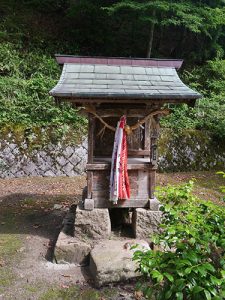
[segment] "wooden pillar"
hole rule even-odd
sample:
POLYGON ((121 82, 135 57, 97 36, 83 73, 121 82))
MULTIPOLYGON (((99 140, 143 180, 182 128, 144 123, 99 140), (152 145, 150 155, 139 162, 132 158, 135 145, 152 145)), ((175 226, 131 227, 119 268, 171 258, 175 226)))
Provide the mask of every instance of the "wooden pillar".
MULTIPOLYGON (((89 113, 88 118, 88 164, 89 164, 93 163, 94 159, 94 135, 95 119, 92 114, 89 113)), ((92 194, 93 176, 93 171, 87 171, 87 198, 90 199, 92 198, 92 194)))
POLYGON ((156 179, 156 170, 154 169, 150 169, 149 172, 149 187, 150 191, 149 198, 152 199, 154 198, 155 187, 156 179))
POLYGON ((157 141, 159 134, 159 120, 156 115, 156 117, 153 117, 150 124, 151 124, 150 131, 150 157, 151 167, 149 175, 149 183, 150 195, 150 199, 154 198, 155 185, 156 181, 157 160, 157 141))

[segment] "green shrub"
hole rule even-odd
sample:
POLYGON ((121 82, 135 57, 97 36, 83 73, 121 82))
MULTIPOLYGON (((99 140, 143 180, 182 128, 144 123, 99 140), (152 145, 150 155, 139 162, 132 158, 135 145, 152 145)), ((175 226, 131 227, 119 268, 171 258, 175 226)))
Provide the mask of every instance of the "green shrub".
POLYGON ((187 70, 181 75, 184 82, 201 93, 204 97, 196 101, 196 104, 194 108, 189 107, 185 104, 177 106, 178 105, 170 105, 172 114, 162 120, 161 124, 165 127, 176 129, 189 128, 208 130, 218 137, 224 139, 225 137, 225 120, 224 116, 225 112, 225 60, 216 59, 212 61, 208 61, 205 65, 187 70))
POLYGON ((191 194, 193 183, 192 181, 187 184, 176 187, 170 186, 161 189, 158 193, 158 198, 163 204, 161 209, 163 213, 163 218, 161 226, 162 232, 155 237, 154 242, 162 250, 151 250, 146 252, 136 251, 133 259, 139 263, 139 270, 143 275, 143 280, 139 285, 148 299, 168 299, 172 300, 177 299, 210 300, 208 299, 220 300, 225 298, 225 225, 225 214, 224 209, 211 203, 198 199, 191 194))
POLYGON ((0 128, 14 128, 18 126, 28 129, 35 127, 48 127, 55 128, 55 133, 59 133, 59 137, 73 129, 81 135, 86 132, 86 126, 87 122, 85 118, 81 117, 69 104, 62 104, 60 107, 55 105, 53 98, 49 96, 50 89, 54 87, 60 75, 60 69, 54 58, 48 56, 40 51, 25 52, 25 51, 7 42, 0 44, 0 128))
MULTIPOLYGON (((225 184, 224 186, 220 186, 220 188, 222 192, 223 194, 224 192, 223 200, 225 203, 225 184)), ((225 177, 225 172, 220 171, 215 174, 223 175, 222 176, 224 179, 225 177)))

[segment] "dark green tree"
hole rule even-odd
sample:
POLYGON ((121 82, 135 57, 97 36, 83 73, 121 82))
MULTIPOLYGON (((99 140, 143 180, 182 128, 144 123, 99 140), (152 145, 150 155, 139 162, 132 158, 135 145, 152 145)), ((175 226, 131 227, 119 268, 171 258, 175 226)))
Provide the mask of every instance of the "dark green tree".
POLYGON ((131 15, 130 11, 136 12, 137 18, 134 22, 143 22, 148 29, 148 33, 146 49, 146 56, 151 58, 155 30, 157 26, 160 31, 164 31, 169 27, 171 31, 176 30, 177 33, 181 35, 180 43, 181 45, 187 42, 188 32, 195 36, 202 35, 202 38, 206 37, 211 40, 211 44, 212 48, 216 48, 218 50, 222 50, 219 40, 223 34, 223 30, 225 23, 225 2, 221 0, 209 1, 184 1, 180 0, 172 1, 157 0, 145 1, 121 0, 123 1, 118 1, 112 5, 105 8, 109 13, 114 15, 122 12, 126 12, 128 17, 131 15))

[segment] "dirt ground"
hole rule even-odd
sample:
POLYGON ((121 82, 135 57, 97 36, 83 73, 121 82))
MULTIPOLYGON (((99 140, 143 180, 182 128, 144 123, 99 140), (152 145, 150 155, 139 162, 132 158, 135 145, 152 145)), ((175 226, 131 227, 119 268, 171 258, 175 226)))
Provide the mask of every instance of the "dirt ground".
MULTIPOLYGON (((55 241, 60 231, 63 218, 68 208, 79 200, 82 194, 82 190, 86 183, 85 177, 79 177, 70 178, 66 177, 48 178, 40 178, 36 177, 15 179, 0 179, 0 299, 37 300, 54 299, 101 300, 140 299, 140 295, 134 292, 134 282, 118 285, 113 285, 97 290, 92 287, 92 281, 85 267, 81 268, 75 265, 57 264, 50 262, 55 241)), ((185 182, 194 177, 196 181, 195 193, 203 199, 210 200, 222 205, 225 203, 221 201, 222 195, 218 187, 223 184, 223 180, 213 172, 193 172, 188 173, 159 174, 157 177, 157 184, 162 186, 168 184, 177 184, 185 182)))

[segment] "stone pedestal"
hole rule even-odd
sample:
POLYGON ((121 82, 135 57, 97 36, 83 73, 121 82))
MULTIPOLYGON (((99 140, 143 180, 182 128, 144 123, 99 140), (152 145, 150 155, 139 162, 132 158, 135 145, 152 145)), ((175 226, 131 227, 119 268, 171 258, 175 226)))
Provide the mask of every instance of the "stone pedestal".
POLYGON ((81 265, 90 263, 89 262, 89 254, 91 250, 91 245, 88 243, 83 242, 79 240, 78 239, 67 235, 62 232, 59 235, 55 248, 55 256, 58 263, 69 262, 69 263, 73 263, 81 265))
POLYGON ((82 209, 81 210, 78 206, 76 210, 74 236, 80 240, 95 239, 93 240, 100 239, 107 239, 110 237, 111 231, 111 223, 108 209, 96 209, 96 208, 90 211, 82 209))
POLYGON ((134 238, 151 240, 151 236, 154 234, 159 232, 159 225, 161 221, 162 212, 160 211, 153 211, 148 209, 138 208, 134 210, 132 224, 135 237, 134 238))
POLYGON ((124 281, 128 279, 136 277, 140 275, 139 273, 135 272, 138 266, 137 263, 132 260, 133 254, 136 250, 150 250, 148 243, 144 241, 136 240, 124 240, 120 241, 116 240, 105 240, 94 246, 90 254, 90 265, 89 267, 95 281, 95 285, 98 287, 108 283, 115 282, 124 281), (138 247, 135 249, 131 249, 131 247, 138 244, 138 247))

